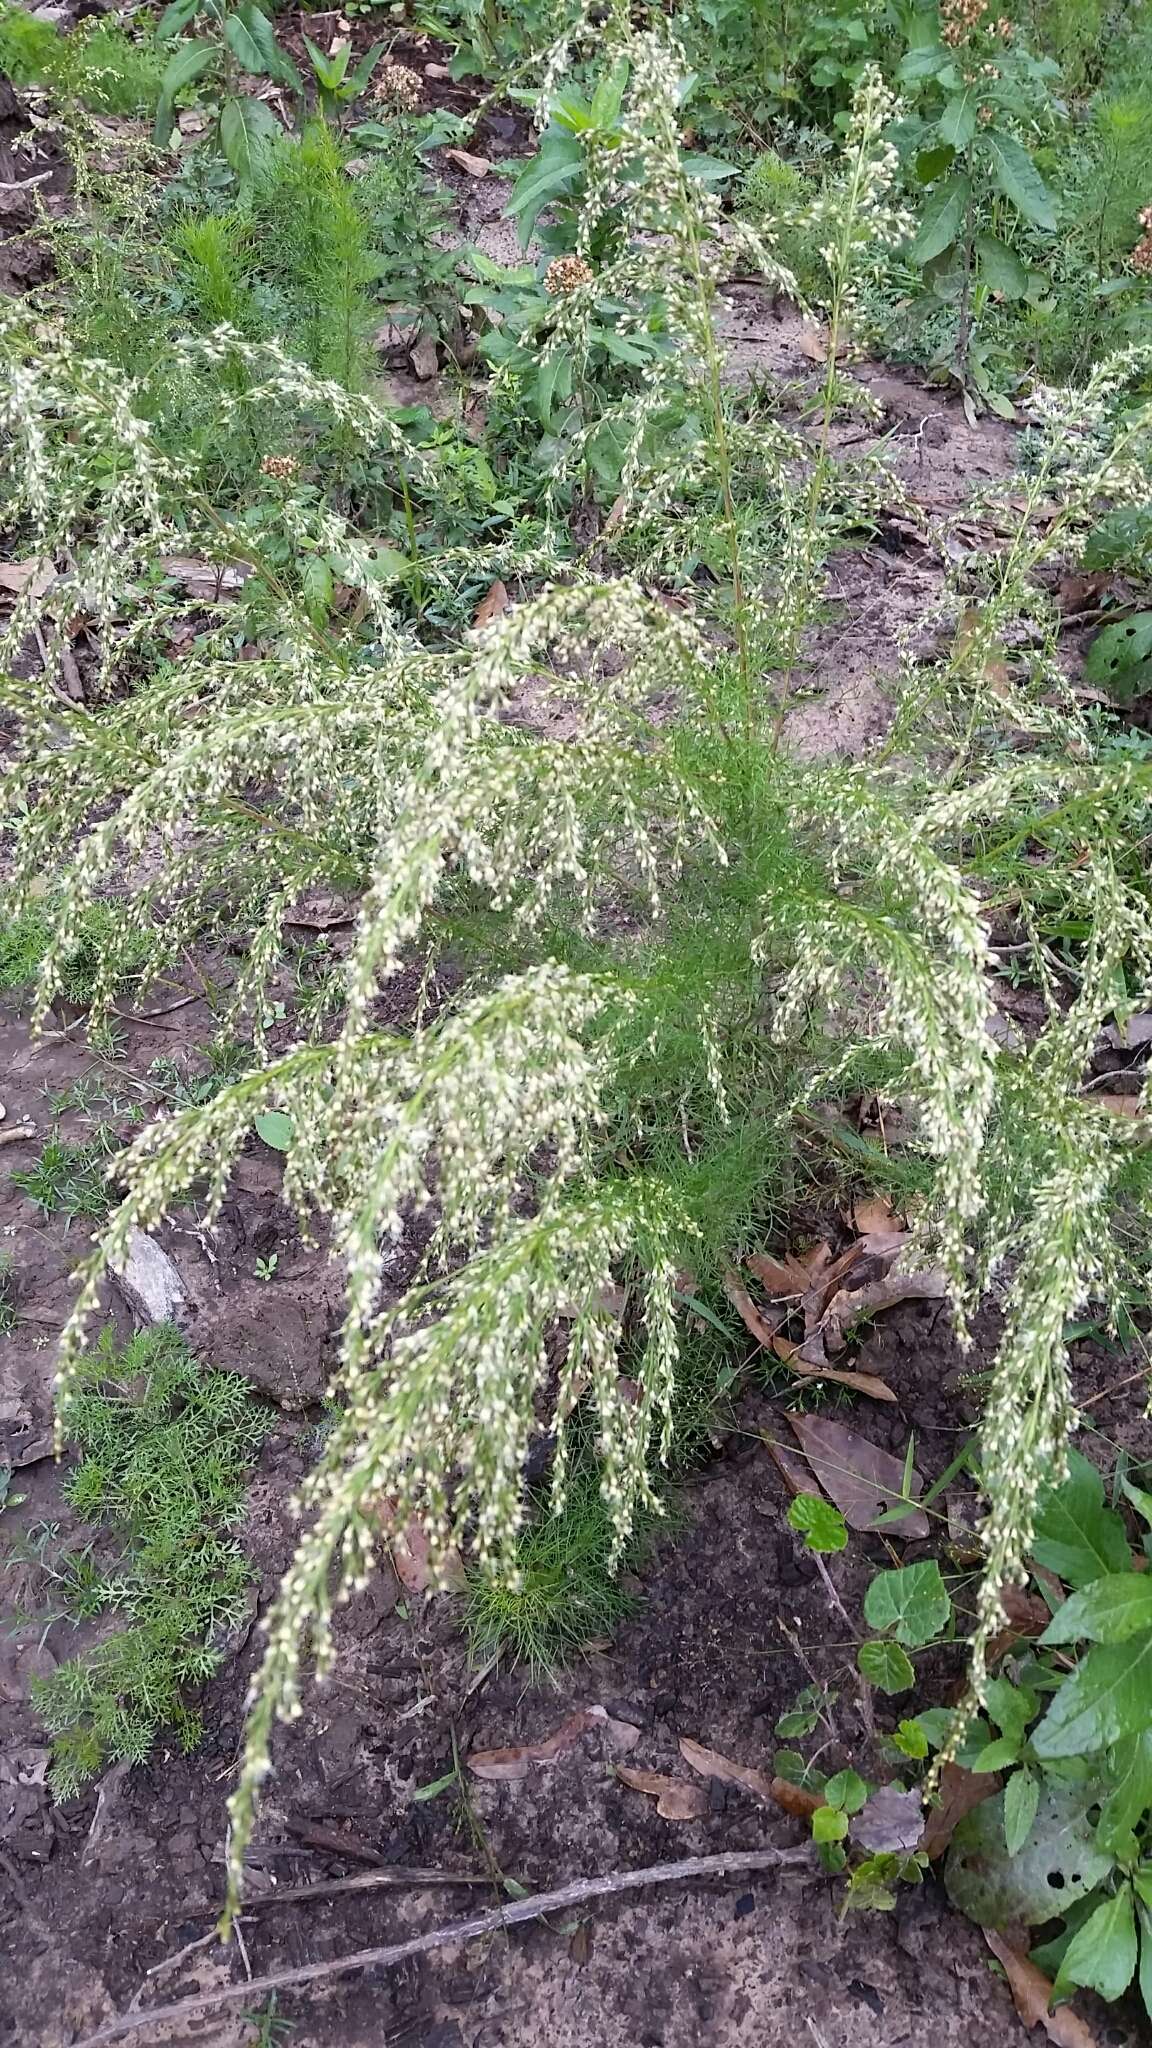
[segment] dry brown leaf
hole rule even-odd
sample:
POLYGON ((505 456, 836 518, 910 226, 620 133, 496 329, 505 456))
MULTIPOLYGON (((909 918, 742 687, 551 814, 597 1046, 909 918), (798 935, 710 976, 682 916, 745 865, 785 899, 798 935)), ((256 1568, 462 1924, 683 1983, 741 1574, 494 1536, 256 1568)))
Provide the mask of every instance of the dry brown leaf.
POLYGON ((446 158, 457 165, 470 176, 477 179, 483 179, 493 167, 490 160, 459 148, 451 147, 443 151, 446 158))
POLYGON ((723 1285, 725 1294, 737 1311, 749 1332, 766 1348, 773 1349, 777 1340, 774 1329, 756 1308, 750 1296, 733 1271, 729 1269, 724 1276, 723 1285))
POLYGON ((160 558, 160 564, 167 576, 181 586, 189 596, 200 599, 214 599, 237 592, 253 573, 247 565, 212 564, 204 559, 170 555, 160 558))
POLYGON ((844 1326, 865 1312, 875 1312, 912 1300, 942 1300, 947 1294, 948 1280, 941 1269, 933 1269, 915 1274, 890 1274, 859 1288, 839 1290, 828 1302, 824 1312, 822 1328, 830 1349, 839 1350, 845 1345, 844 1326))
POLYGON ((680 1737, 678 1746, 686 1763, 702 1775, 737 1785, 765 1803, 806 1819, 825 1800, 821 1797, 776 1776, 771 1777, 753 1768, 742 1765, 686 1737, 680 1737))
POLYGON ((433 62, 427 62, 422 69, 425 77, 432 79, 447 80, 451 78, 451 72, 449 67, 433 62))
POLYGON ((1113 1024, 1106 1026, 1102 1034, 1109 1045, 1118 1050, 1131 1050, 1152 1043, 1152 1011, 1144 1011, 1131 1016, 1122 1024, 1113 1024))
POLYGON ((15 594, 22 594, 26 589, 34 600, 42 597, 57 579, 57 571, 49 558, 37 556, 20 562, 10 563, 0 563, 0 588, 15 594))
POLYGON ((886 1198, 879 1193, 855 1202, 852 1213, 852 1222, 861 1237, 872 1235, 885 1236, 903 1233, 904 1225, 886 1198))
POLYGON ((765 1432, 762 1436, 765 1446, 778 1469, 788 1492, 794 1497, 811 1492, 811 1475, 805 1462, 788 1447, 765 1432))
POLYGON ((782 1261, 766 1253, 749 1254, 744 1263, 760 1281, 770 1295, 782 1297, 803 1296, 813 1282, 808 1260, 821 1250, 827 1255, 827 1246, 818 1247, 806 1259, 788 1253, 782 1261))
POLYGON ((495 619, 509 609, 510 599, 506 584, 498 578, 492 584, 477 608, 472 621, 473 628, 478 629, 485 627, 495 619))
POLYGON ((840 1370, 826 1363, 811 1363, 805 1355, 808 1346, 798 1346, 779 1336, 772 1338, 772 1351, 798 1376, 831 1380, 872 1398, 893 1403, 898 1397, 883 1379, 866 1371, 840 1370))
POLYGON ((1020 1587, 1006 1586, 1001 1589, 1000 1603, 1007 1622, 1013 1633, 1018 1636, 1036 1636, 1042 1633, 1051 1619, 1051 1610, 1043 1598, 1035 1594, 1030 1594, 1020 1587))
POLYGON ((806 321, 795 338, 795 344, 799 352, 812 361, 822 365, 826 363, 828 354, 827 338, 820 330, 806 321))
POLYGON ((410 359, 413 371, 417 379, 424 382, 430 381, 438 375, 439 369, 438 347, 435 336, 429 333, 423 333, 410 350, 410 359))
POLYGON ((656 1799, 656 1812, 667 1820, 682 1821, 700 1819, 708 1810, 708 1795, 703 1787, 651 1771, 618 1765, 615 1773, 625 1785, 656 1799))
POLYGON ((919 1792, 885 1784, 872 1794, 858 1813, 850 1819, 849 1838, 858 1846, 872 1853, 911 1852, 916 1848, 923 1829, 923 1806, 919 1792))
POLYGON ((596 1705, 575 1711, 553 1734, 538 1743, 474 1752, 467 1759, 468 1768, 478 1777, 487 1780, 513 1782, 526 1778, 533 1765, 544 1766, 553 1764, 589 1729, 600 1725, 614 1747, 627 1753, 639 1740, 640 1731, 631 1724, 615 1719, 602 1706, 596 1705))
POLYGON ((1144 1113, 1144 1107, 1140 1095, 1130 1094, 1108 1093, 1093 1092, 1084 1096, 1083 1100, 1090 1104, 1094 1104, 1113 1115, 1138 1120, 1144 1113))
POLYGON ((996 1930, 983 1928, 987 1944, 1004 1968, 1018 2016, 1027 2029, 1043 2026, 1055 2048, 1099 2048, 1098 2035, 1067 2003, 1050 2012, 1048 2008, 1054 1985, 1026 1956, 1016 1949, 996 1930))
POLYGON ((770 1781, 771 1796, 775 1804, 782 1810, 798 1818, 808 1820, 814 1811, 827 1803, 822 1795, 797 1785, 781 1777, 775 1776, 770 1781))
POLYGON ((939 1787, 939 1803, 929 1811, 919 1842, 919 1848, 933 1861, 948 1848, 956 1827, 967 1814, 1000 1789, 1001 1778, 995 1773, 972 1773, 953 1761, 943 1766, 939 1787))
MULTIPOLYGON (((900 1505, 904 1497, 904 1463, 844 1425, 825 1418, 794 1413, 788 1420, 820 1485, 840 1509, 850 1527, 860 1530, 870 1530, 879 1516, 900 1505)), ((921 1540, 931 1533, 927 1515, 916 1507, 888 1531, 902 1541, 921 1540)), ((922 1486, 921 1474, 913 1470, 908 1481, 912 1498, 918 1497, 922 1486)))
POLYGON ((460 1593, 468 1589, 467 1573, 459 1551, 453 1546, 443 1553, 433 1570, 429 1540, 421 1524, 413 1517, 402 1530, 393 1530, 387 1509, 383 1519, 388 1530, 391 1553, 397 1576, 406 1591, 415 1595, 442 1592, 460 1593))

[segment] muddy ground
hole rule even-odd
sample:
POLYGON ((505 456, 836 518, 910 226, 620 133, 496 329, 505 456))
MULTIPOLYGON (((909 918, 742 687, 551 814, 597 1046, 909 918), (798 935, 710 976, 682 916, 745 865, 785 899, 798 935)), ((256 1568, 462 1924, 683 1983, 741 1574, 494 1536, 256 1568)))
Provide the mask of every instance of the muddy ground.
MULTIPOLYGON (((19 1570, 0 1575, 9 1626, 0 1636, 0 2043, 68 2048, 137 2001, 143 2006, 398 1940, 500 1900, 502 1878, 529 1889, 693 1855, 802 1842, 801 1824, 712 1779, 705 1817, 671 1822, 616 1776, 616 1761, 690 1777, 676 1744, 685 1735, 747 1765, 771 1768, 777 1720, 813 1680, 829 1688, 820 1767, 868 1766, 907 1702, 860 1700, 850 1637, 825 1580, 785 1523, 788 1495, 763 1438, 786 1429, 780 1410, 753 1388, 719 1430, 713 1456, 678 1487, 675 1518, 638 1573, 635 1612, 614 1637, 550 1682, 469 1662, 457 1596, 415 1595, 386 1570, 339 1619, 334 1675, 276 1742, 276 1766, 252 1850, 243 1942, 224 1950, 209 1937, 221 1894, 226 1800, 235 1778, 245 1693, 259 1644, 253 1628, 204 1695, 205 1744, 189 1758, 160 1747, 146 1766, 111 1772, 84 1797, 55 1806, 43 1784, 44 1738, 27 1699, 29 1679, 75 1652, 72 1624, 26 1618, 19 1570), (608 1713, 553 1764, 510 1784, 470 1776, 429 1801, 413 1797, 474 1750, 537 1740, 587 1705, 608 1713), (383 1864, 441 1872, 443 1884, 280 1900, 383 1864)), ((1027 2039, 977 1930, 952 1913, 936 1880, 903 1892, 894 1913, 841 1916, 838 1890, 812 1863, 756 1877, 669 1886, 391 1968, 336 1976, 278 2000, 291 2048, 777 2048, 983 2048, 1027 2039)), ((161 1235, 192 1298, 191 1340, 206 1361, 247 1375, 277 1413, 252 1481, 243 1536, 267 1606, 292 1545, 288 1495, 314 1455, 340 1305, 339 1275, 301 1240, 279 1197, 279 1160, 253 1138, 213 1233, 189 1210, 161 1235)), ((60 1550, 84 1541, 49 1452, 53 1348, 87 1226, 44 1217, 10 1182, 57 1120, 49 1099, 94 1076, 113 1126, 125 1101, 154 1101, 149 1064, 206 1043, 215 1026, 205 1001, 147 1023, 125 1018, 126 1052, 114 1087, 71 1018, 39 1042, 15 1005, 0 1007, 0 1095, 9 1129, 28 1119, 36 1134, 0 1153, 0 1248, 12 1256, 19 1323, 0 1343, 0 1439, 18 1465, 2 1532, 7 1551, 46 1522, 60 1550)), ((886 727, 901 647, 937 615, 950 557, 895 522, 835 557, 821 623, 787 689, 786 741, 800 753, 860 755, 886 727)), ((883 448, 905 496, 931 520, 958 517, 974 491, 1011 473, 1015 432, 998 421, 969 424, 957 399, 874 364, 855 367, 881 408, 879 423, 843 429, 844 454, 883 448)), ((980 1371, 996 1341, 995 1314, 982 1319, 975 1353, 961 1359, 936 1303, 907 1304, 877 1321, 860 1362, 889 1380, 898 1402, 850 1410, 852 1424, 901 1456, 912 1432, 926 1481, 948 1465, 977 1414, 966 1376, 980 1371)), ((749 286, 728 291, 723 325, 734 377, 773 376, 801 397, 817 376, 798 316, 749 286)), ((1084 1342, 1076 1347, 1077 1390, 1098 1428, 1140 1460, 1152 1451, 1132 1363, 1084 1342)), ((463 236, 511 257, 502 180, 455 176, 463 236)), ((832 1590, 852 1618, 874 1568, 924 1553, 874 1536, 827 1560, 832 1590)), ((240 2006, 192 2023, 148 2022, 136 2039, 234 2048, 257 2038, 240 2006)), ((21 174, 50 144, 3 101, 0 136, 21 174)), ((20 220, 4 274, 8 289, 32 281, 39 260, 20 220)), ((959 1651, 936 1654, 929 1674, 934 1699, 950 1698, 962 1671, 959 1651)), ((522 127, 494 115, 480 140, 495 158, 523 144, 522 127)), ((1136 2043, 1137 2022, 1099 2009, 1100 2042, 1136 2043)), ((127 1302, 111 1293, 107 1310, 123 1336, 133 1327, 127 1302)), ((82 1110, 59 1115, 65 1133, 86 1134, 82 1110)), ((399 1247, 396 1286, 415 1249, 399 1247)))

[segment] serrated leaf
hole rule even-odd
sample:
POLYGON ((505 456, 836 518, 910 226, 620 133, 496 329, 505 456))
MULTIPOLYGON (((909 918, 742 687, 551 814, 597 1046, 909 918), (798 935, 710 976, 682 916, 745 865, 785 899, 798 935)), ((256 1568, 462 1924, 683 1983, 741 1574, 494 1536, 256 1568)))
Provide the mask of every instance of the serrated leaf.
POLYGON ((1034 1754, 1044 1759, 1085 1756, 1147 1729, 1152 1678, 1152 1633, 1117 1644, 1096 1645, 1088 1651, 1054 1697, 1047 1714, 1032 1734, 1034 1754))
POLYGON ((153 141, 162 148, 169 141, 174 123, 174 104, 176 94, 199 77, 217 61, 218 53, 215 43, 193 40, 181 45, 170 60, 161 80, 153 131, 153 141))
POLYGON ((1012 1774, 1004 1788, 1004 1825, 1006 1846, 1009 1856, 1016 1856, 1029 1838, 1036 1816, 1040 1794, 1040 1780, 1028 1768, 1022 1767, 1012 1774))
POLYGON ((890 1695, 909 1690, 915 1682, 915 1670, 905 1650, 893 1641, 874 1640, 863 1643, 858 1650, 857 1663, 861 1674, 881 1691, 890 1695))
POLYGON ((156 25, 154 32, 155 40, 159 42, 167 41, 180 34, 190 25, 200 8, 201 0, 170 0, 170 4, 165 8, 156 25))
POLYGON ((1069 1644, 1085 1638, 1098 1643, 1120 1643, 1143 1631, 1152 1630, 1152 1581, 1146 1573, 1130 1571, 1104 1576, 1072 1595, 1059 1607, 1038 1641, 1043 1647, 1069 1644))
POLYGON ((1006 299, 1018 299, 1025 295, 1028 285, 1028 273, 1024 264, 1009 245, 991 234, 977 234, 974 245, 981 278, 992 290, 1000 292, 1006 299))
POLYGON ((976 1774, 989 1775, 1010 1767, 1018 1761, 1019 1741, 1011 1737, 999 1737, 980 1748, 972 1758, 969 1767, 976 1774))
POLYGON ((935 76, 952 62, 952 54, 942 43, 909 50, 901 61, 897 75, 901 83, 916 83, 935 76))
POLYGON ((243 186, 251 184, 257 175, 270 145, 283 131, 268 107, 259 101, 248 97, 234 97, 225 102, 220 115, 220 141, 222 152, 243 186))
POLYGON ((809 1548, 816 1552, 832 1553, 845 1550, 848 1540, 847 1526, 840 1510, 820 1497, 809 1494, 800 1494, 791 1502, 787 1516, 789 1525, 803 1535, 809 1548))
POLYGON ((965 175, 957 175, 947 181, 929 198, 916 236, 909 250, 910 259, 922 267, 942 255, 958 239, 971 197, 971 182, 965 175))
POLYGON ((292 1141, 294 1128, 292 1118, 282 1111, 268 1111, 260 1114, 254 1119, 254 1127, 259 1137, 272 1149, 283 1152, 288 1150, 292 1141))
POLYGON ((982 142, 990 160, 993 176, 1000 189, 1023 216, 1042 229, 1054 231, 1057 225, 1057 213, 1054 199, 1028 152, 1014 137, 993 126, 982 132, 982 142))
POLYGON ((1099 1473, 1080 1452, 1071 1449, 1068 1455, 1068 1476, 1059 1488, 1046 1488, 1039 1500, 1031 1552, 1036 1561, 1077 1589, 1087 1585, 1105 1574, 1125 1571, 1130 1565, 1129 1547, 1121 1518, 1105 1507, 1103 1483, 1099 1473))
POLYGON ((1097 1836, 1101 1848, 1114 1853, 1117 1842, 1135 1829, 1144 1815, 1152 1806, 1152 1729, 1125 1738, 1115 1745, 1111 1755, 1110 1791, 1102 1806, 1097 1836))
POLYGON ((1072 1985, 1092 1989, 1109 2002, 1122 1996, 1133 1978, 1138 1958, 1132 1886, 1125 1882, 1112 1897, 1104 1900, 1073 1936, 1065 1952, 1053 1989, 1054 1998, 1066 1997, 1072 1985))
POLYGON ((1037 1696, 1025 1688, 1015 1686, 1005 1677, 997 1677, 988 1681, 985 1692, 985 1702, 989 1716, 1004 1737, 1020 1742, 1037 1709, 1037 1696))
POLYGON ((1100 1787, 1094 1783, 1044 1779, 1032 1828, 1022 1847, 1010 1856, 1006 1841, 1004 1792, 982 1802, 960 1820, 955 1830, 945 1867, 945 1885, 954 1904, 981 1926, 1040 1925, 1091 1893, 1113 1868, 1111 1856, 1099 1849, 1091 1816, 1100 1797, 1100 1787))
POLYGON ((890 1630, 896 1641, 910 1647, 920 1647, 939 1637, 951 1617, 951 1602, 936 1560, 929 1560, 876 1574, 865 1594, 864 1613, 869 1626, 876 1630, 890 1630))
POLYGON ((942 141, 958 151, 965 149, 975 134, 980 94, 976 84, 969 84, 949 99, 939 120, 939 133, 942 141))
MULTIPOLYGON (((254 51, 259 61, 258 67, 244 66, 248 68, 262 69, 265 74, 290 85, 296 91, 302 91, 302 82, 295 64, 278 42, 271 22, 254 0, 242 0, 229 19, 229 26, 234 20, 243 32, 249 56, 254 51)), ((239 48, 233 44, 238 61, 242 61, 239 48)))
POLYGON ((1152 2017, 1152 1917, 1144 1903, 1138 1905, 1140 1940, 1139 1989, 1147 2013, 1152 2017))
POLYGON ((331 568, 324 557, 314 554, 306 557, 301 578, 303 599, 308 616, 314 625, 322 626, 326 624, 330 615, 334 594, 334 580, 331 568))

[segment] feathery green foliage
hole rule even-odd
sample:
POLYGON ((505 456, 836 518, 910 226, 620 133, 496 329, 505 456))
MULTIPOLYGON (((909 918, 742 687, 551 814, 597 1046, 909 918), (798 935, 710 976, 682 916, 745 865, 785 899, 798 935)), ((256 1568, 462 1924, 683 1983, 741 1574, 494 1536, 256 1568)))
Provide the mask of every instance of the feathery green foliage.
MULTIPOLYGON (((898 109, 877 72, 859 76, 842 164, 823 182, 814 211, 832 344, 814 441, 746 411, 725 387, 713 320, 716 286, 736 254, 782 284, 784 267, 681 150, 685 58, 666 30, 615 19, 595 90, 573 103, 549 65, 550 169, 574 195, 553 226, 568 237, 497 374, 505 399, 570 366, 573 403, 532 548, 512 529, 482 548, 420 543, 416 510, 452 504, 452 444, 421 450, 361 384, 361 278, 318 283, 326 311, 300 357, 248 323, 242 228, 182 237, 204 316, 231 304, 230 323, 175 339, 142 382, 7 315, 5 519, 67 567, 40 605, 49 672, 3 686, 20 734, 3 790, 18 911, 45 873, 59 892, 37 1000, 50 1001, 89 906, 146 852, 163 879, 148 916, 124 899, 92 989, 93 1016, 106 1008, 119 945, 146 943, 152 969, 209 929, 244 931, 248 947, 231 999, 255 1035, 252 1069, 141 1132, 117 1162, 125 1194, 86 1265, 61 1352, 65 1422, 103 1271, 196 1184, 210 1226, 256 1115, 286 1117, 285 1195, 305 1219, 321 1215, 348 1276, 336 1419, 301 1495, 307 1523, 272 1616, 232 1818, 235 1882, 278 1715, 297 1713, 304 1646, 328 1668, 332 1604, 365 1583, 387 1517, 420 1516, 436 1554, 459 1541, 516 1595, 524 1532, 526 1450, 542 1418, 557 1438, 549 1502, 564 1510, 576 1433, 594 1432, 612 1565, 659 1498, 653 1469, 673 1454, 686 1292, 705 1300, 773 1207, 791 1110, 856 1067, 898 1075, 926 1186, 915 1254, 945 1264, 960 1326, 981 1289, 1008 1273, 1008 1329, 989 1404, 984 1459, 994 1481, 981 1641, 1026 1550, 1037 1487, 1059 1465, 1069 1414, 1062 1330, 1088 1291, 1114 1297, 1125 1269, 1109 1210, 1147 1198, 1132 1164, 1139 1134, 1080 1095, 1082 1064, 1102 1021, 1152 988, 1148 886, 1127 848, 1146 831, 1152 769, 1142 759, 1098 760, 1054 659, 1054 617, 1035 572, 1090 531, 1103 503, 1147 501, 1148 420, 1128 396, 1147 364, 1135 349, 1098 371, 1082 394, 1037 394, 1039 457, 964 633, 943 660, 908 669, 903 721, 883 760, 849 767, 787 758, 771 675, 792 663, 819 601, 828 550, 882 501, 884 476, 832 461, 837 347, 905 226, 887 128, 898 109), (1039 839, 1051 857, 1019 890, 1054 892, 1077 919, 1076 996, 1023 1055, 991 1039, 986 889, 1039 839), (313 886, 356 894, 356 921, 332 1034, 268 1055, 261 1021, 293 905, 313 886), (104 647, 98 708, 64 703, 50 688, 63 623, 80 596, 104 647), (551 515, 563 491, 608 495, 623 574, 574 560, 551 515), (429 950, 463 969, 452 995, 388 1031, 376 1019, 380 991, 429 950), (479 560, 531 589, 463 640, 441 630, 479 560), (165 635, 190 609, 167 562, 192 556, 223 571, 176 658, 165 635), (414 1284, 394 1298, 388 1247, 424 1211, 433 1231, 414 1284), (912 742, 928 707, 955 745, 952 766, 929 783, 912 742), (1006 682, 991 667, 1003 635, 1028 620, 1034 650, 1006 682), (406 553, 366 522, 381 501, 405 507, 406 553), (694 602, 669 606, 650 592, 672 562, 694 602), (1056 491, 1062 511, 1038 530, 1032 513, 1056 491), (626 343, 604 377, 605 332, 626 343), (1004 746, 1007 719, 1036 751, 1004 746), (567 1330, 558 1371, 547 1337, 567 1330)), ((335 161, 318 133, 284 167, 285 184, 335 161)), ((34 612, 21 597, 3 652, 15 652, 34 612)), ((360 231, 347 193, 339 236, 360 231)))
POLYGON ((208 1678, 223 1658, 226 1636, 246 1614, 253 1574, 231 1529, 242 1512, 246 1471, 268 1427, 268 1415, 255 1404, 242 1377, 203 1369, 174 1329, 158 1325, 117 1352, 109 1331, 79 1369, 68 1429, 80 1456, 65 1485, 70 1502, 99 1531, 94 1548, 69 1562, 57 1589, 74 1618, 114 1617, 115 1628, 33 1687, 34 1702, 53 1740, 52 1783, 58 1797, 70 1797, 109 1760, 145 1761, 160 1731, 171 1728, 185 1750, 195 1747, 200 1735, 200 1717, 186 1702, 185 1689, 208 1678))

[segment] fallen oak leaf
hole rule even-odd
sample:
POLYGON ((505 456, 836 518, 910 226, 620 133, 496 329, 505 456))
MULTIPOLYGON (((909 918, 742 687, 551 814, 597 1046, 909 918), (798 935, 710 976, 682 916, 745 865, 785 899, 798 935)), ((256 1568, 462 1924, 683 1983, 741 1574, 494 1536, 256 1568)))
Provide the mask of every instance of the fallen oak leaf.
POLYGON ((996 1773, 974 1773, 954 1762, 947 1762, 942 1769, 938 1790, 938 1803, 930 1809, 918 1842, 918 1848, 934 1862, 949 1846, 956 1828, 964 1817, 1000 1789, 1001 1779, 996 1773))
POLYGON ((705 1788, 660 1773, 620 1765, 616 1765, 616 1776, 627 1786, 655 1799, 657 1813, 666 1820, 680 1821, 699 1819, 707 1813, 709 1801, 705 1788))
MULTIPOLYGON (((860 1530, 871 1530, 880 1516, 905 1503, 906 1498, 917 1499, 923 1486, 921 1476, 914 1468, 908 1476, 908 1496, 904 1494, 905 1470, 903 1462, 844 1425, 816 1416, 789 1414, 789 1423, 811 1468, 825 1493, 840 1509, 850 1527, 860 1530)), ((905 1540, 919 1540, 930 1535, 929 1517, 920 1508, 912 1508, 890 1532, 905 1540)))
POLYGON ((1018 2017, 1028 2029, 1043 2026, 1055 2048, 1099 2048, 1098 2037, 1089 2024, 1066 2003, 1053 2012, 1048 2009, 1054 1986, 1044 1973, 995 1929, 982 1928, 986 1942, 1004 1969, 1018 2017))

